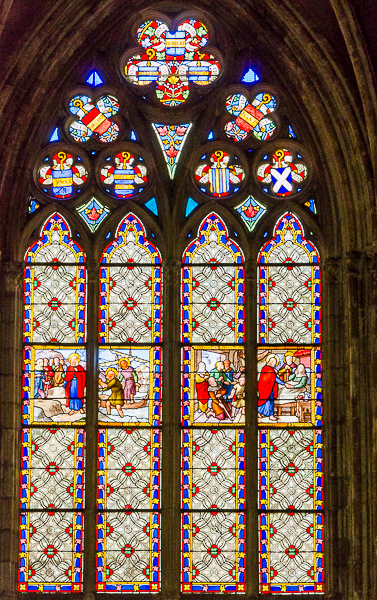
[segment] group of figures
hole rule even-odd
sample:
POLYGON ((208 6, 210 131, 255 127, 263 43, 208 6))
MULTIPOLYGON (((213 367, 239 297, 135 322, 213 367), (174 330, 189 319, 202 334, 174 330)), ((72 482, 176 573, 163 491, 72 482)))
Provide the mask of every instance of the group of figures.
POLYGON ((86 381, 85 358, 82 350, 76 351, 65 348, 57 349, 39 349, 35 351, 35 364, 33 388, 34 392, 34 420, 67 420, 72 421, 82 418, 85 413, 85 391, 86 381), (36 412, 40 417, 36 417, 36 412))
POLYGON ((245 360, 243 351, 225 351, 219 354, 211 351, 196 350, 196 358, 200 358, 195 375, 195 383, 197 406, 194 418, 196 422, 214 422, 219 421, 244 422, 245 408, 245 360))
MULTIPOLYGON (((257 401, 258 419, 260 423, 309 423, 312 419, 311 374, 311 350, 303 348, 278 348, 273 352, 269 349, 261 349, 258 353, 258 397, 257 401)), ((245 356, 242 350, 220 348, 212 350, 195 349, 194 398, 192 420, 196 423, 245 423, 245 356)))
POLYGON ((311 403, 309 382, 310 384, 310 367, 311 357, 310 350, 301 349, 287 350, 279 349, 273 353, 269 350, 260 350, 258 354, 258 417, 260 422, 308 422, 311 418, 311 403))
POLYGON ((99 368, 98 387, 99 421, 104 422, 112 421, 129 422, 148 422, 150 371, 150 362, 149 349, 132 349, 132 353, 126 356, 124 352, 106 348, 99 351, 99 368))

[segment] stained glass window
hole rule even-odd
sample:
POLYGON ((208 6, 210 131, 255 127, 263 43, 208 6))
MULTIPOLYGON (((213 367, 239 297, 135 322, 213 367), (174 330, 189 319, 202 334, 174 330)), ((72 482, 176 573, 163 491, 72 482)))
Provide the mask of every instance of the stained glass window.
POLYGON ((182 539, 182 591, 187 593, 198 592, 245 592, 245 435, 243 427, 245 420, 244 288, 244 258, 239 246, 229 238, 225 223, 213 212, 200 225, 197 238, 187 247, 183 256, 182 275, 182 539))
POLYGON ((319 255, 298 217, 282 208, 271 239, 267 222, 276 206, 302 205, 298 212, 315 221, 317 210, 310 188, 315 172, 309 153, 296 142, 296 118, 287 113, 282 92, 261 80, 263 69, 247 67, 237 68, 226 69, 226 88, 213 95, 213 108, 204 100, 221 82, 226 65, 216 47, 217 42, 206 16, 147 14, 136 21, 135 46, 119 58, 123 89, 112 88, 111 76, 103 70, 82 69, 87 86, 66 91, 65 123, 52 121, 47 127, 49 144, 36 154, 28 217, 38 223, 49 203, 52 212, 25 256, 23 320, 23 398, 19 592, 78 593, 84 591, 84 515, 87 523, 85 591, 91 594, 145 594, 199 593, 323 594, 323 554, 321 335, 321 280, 319 255), (161 488, 163 339, 162 334, 162 257, 153 240, 159 237, 169 273, 165 375, 170 374, 165 390, 164 445, 173 451, 167 458, 169 490, 161 488), (170 501, 164 561, 169 562, 168 550, 181 545, 180 566, 162 583, 160 543, 164 508, 170 501), (245 255, 255 261, 255 238, 264 232, 264 244, 257 257, 257 279, 245 264, 245 255), (247 495, 259 500, 246 505, 246 444, 255 464, 247 495), (257 338, 245 340, 245 322, 257 309, 257 338), (247 511, 249 571, 246 590, 246 517, 247 511), (65 214, 71 213, 77 231, 56 211, 56 205, 65 214), (85 507, 84 484, 86 441, 88 482, 85 507), (245 274, 252 294, 245 299, 245 274), (140 93, 137 115, 131 101, 140 93), (87 310, 87 268, 90 291, 87 310), (88 251, 88 261, 78 242, 88 251))
POLYGON ((68 223, 56 212, 43 225, 40 238, 28 250, 25 257, 24 289, 23 419, 22 437, 19 591, 60 592, 80 592, 82 588, 82 570, 84 490, 86 387, 86 277, 85 256, 78 244, 73 241, 68 223))
POLYGON ((120 223, 115 237, 102 254, 100 270, 98 409, 97 563, 97 592, 158 592, 160 588, 160 494, 161 410, 162 338, 162 269, 160 252, 147 240, 143 224, 134 214, 128 214, 120 223))
POLYGON ((305 239, 302 224, 293 213, 285 213, 276 224, 273 238, 264 244, 258 256, 258 345, 257 354, 258 376, 259 476, 260 593, 323 593, 323 513, 322 482, 322 402, 321 379, 321 277, 318 251, 310 240, 305 239))

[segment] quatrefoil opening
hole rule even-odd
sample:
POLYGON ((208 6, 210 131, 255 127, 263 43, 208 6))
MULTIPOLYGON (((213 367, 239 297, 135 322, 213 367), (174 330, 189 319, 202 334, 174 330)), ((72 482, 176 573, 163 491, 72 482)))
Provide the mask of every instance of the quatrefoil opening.
POLYGON ((300 150, 293 148, 289 149, 277 146, 270 154, 263 156, 262 163, 257 159, 256 163, 257 165, 256 178, 265 193, 277 197, 284 197, 293 196, 301 192, 308 182, 310 172, 306 161, 303 157, 300 150))
POLYGON ((115 141, 119 134, 119 125, 110 119, 119 112, 119 104, 117 98, 111 95, 101 95, 95 103, 92 98, 85 94, 78 94, 71 98, 68 105, 69 112, 77 118, 74 120, 70 119, 68 123, 68 133, 73 140, 79 143, 83 143, 87 142, 94 137, 103 143, 109 143, 115 141))
POLYGON ((237 193, 245 184, 247 175, 247 167, 245 159, 242 158, 240 153, 237 149, 237 157, 231 150, 227 151, 224 149, 211 146, 209 151, 202 155, 195 169, 194 176, 194 180, 197 187, 201 192, 211 197, 223 198, 237 193))
POLYGON ((259 141, 267 141, 273 137, 276 133, 278 128, 278 123, 275 115, 271 118, 271 113, 274 113, 278 106, 277 98, 267 89, 262 89, 252 96, 243 90, 228 96, 225 102, 225 109, 234 119, 225 123, 224 130, 227 137, 237 142, 241 142, 252 136, 259 141))
POLYGON ((194 19, 186 19, 179 23, 176 31, 170 32, 167 24, 160 20, 149 20, 141 24, 137 31, 137 42, 142 48, 141 52, 130 51, 125 56, 122 67, 126 80, 135 85, 142 86, 148 85, 152 82, 156 82, 156 96, 161 103, 168 107, 178 106, 186 101, 190 93, 190 83, 202 86, 210 85, 217 80, 221 73, 220 60, 212 53, 203 50, 209 40, 208 30, 203 23, 194 19))
POLYGON ((35 181, 39 189, 46 195, 55 199, 62 200, 75 197, 82 190, 88 179, 88 171, 86 167, 86 163, 80 155, 69 153, 66 148, 60 147, 58 151, 50 154, 40 163, 38 164, 35 175, 35 181))
POLYGON ((135 155, 131 152, 132 148, 124 148, 120 151, 114 151, 108 158, 100 157, 99 162, 99 168, 100 174, 99 183, 104 192, 111 196, 120 200, 130 198, 142 192, 146 187, 148 180, 148 172, 147 167, 143 164, 144 160, 140 153, 135 155))

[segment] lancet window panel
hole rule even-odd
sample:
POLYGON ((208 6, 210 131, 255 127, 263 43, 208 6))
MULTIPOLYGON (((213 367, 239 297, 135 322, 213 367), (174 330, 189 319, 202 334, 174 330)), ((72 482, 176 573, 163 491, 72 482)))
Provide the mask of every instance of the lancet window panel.
POLYGON ((258 297, 259 307, 257 341, 259 454, 259 489, 260 593, 299 594, 324 593, 323 497, 322 389, 321 322, 321 279, 319 254, 313 243, 305 238, 303 227, 297 216, 286 212, 276 223, 273 238, 264 244, 258 256, 258 297))
POLYGON ((182 531, 182 593, 245 593, 245 528, 246 524, 245 437, 245 364, 244 340, 244 259, 241 249, 229 237, 225 223, 214 213, 207 216, 200 225, 197 238, 188 247, 183 255, 182 280, 182 531))
POLYGON ((18 589, 22 592, 81 592, 83 579, 83 531, 85 500, 85 458, 86 376, 86 276, 85 255, 80 247, 72 238, 69 225, 61 215, 56 213, 51 215, 43 225, 40 238, 28 250, 25 257, 23 332, 23 422, 21 452, 19 577, 18 589))
POLYGON ((113 593, 158 593, 160 589, 160 549, 161 461, 162 437, 161 424, 162 362, 162 267, 160 252, 147 238, 143 224, 135 215, 129 214, 119 223, 114 240, 110 242, 102 254, 100 267, 98 381, 98 426, 97 515, 97 573, 96 588, 98 592, 113 593))

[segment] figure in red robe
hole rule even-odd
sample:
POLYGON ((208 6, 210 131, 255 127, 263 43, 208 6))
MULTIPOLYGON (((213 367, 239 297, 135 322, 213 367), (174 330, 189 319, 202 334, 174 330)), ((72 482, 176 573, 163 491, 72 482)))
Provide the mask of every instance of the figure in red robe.
POLYGON ((266 361, 266 365, 262 368, 258 382, 258 391, 259 395, 258 402, 258 412, 261 417, 269 417, 270 420, 275 421, 278 419, 274 415, 274 401, 277 397, 278 393, 278 384, 285 385, 283 381, 278 377, 275 368, 279 361, 277 356, 272 354, 267 356, 266 361))
POLYGON ((74 353, 69 356, 68 360, 70 364, 67 369, 64 379, 64 384, 66 396, 66 406, 72 410, 67 414, 72 415, 76 412, 85 413, 83 406, 84 404, 86 373, 82 366, 79 365, 80 357, 78 353, 74 353))

